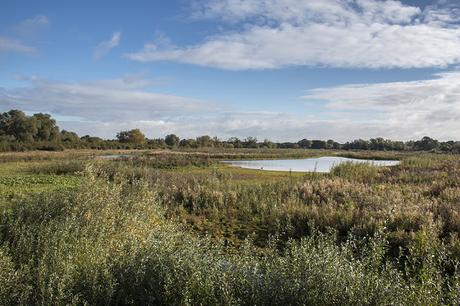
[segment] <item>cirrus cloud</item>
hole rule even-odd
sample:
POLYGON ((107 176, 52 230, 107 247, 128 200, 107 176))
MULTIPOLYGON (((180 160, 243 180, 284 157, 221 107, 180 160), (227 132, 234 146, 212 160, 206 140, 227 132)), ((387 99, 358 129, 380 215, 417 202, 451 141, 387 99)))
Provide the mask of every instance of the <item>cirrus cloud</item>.
POLYGON ((27 45, 18 40, 6 37, 1 37, 0 35, 0 53, 19 53, 27 55, 31 55, 36 53, 37 52, 36 48, 27 45))
POLYGON ((99 59, 103 57, 109 53, 112 49, 118 46, 121 40, 121 32, 114 32, 111 37, 109 41, 103 41, 94 49, 93 54, 93 59, 99 59))

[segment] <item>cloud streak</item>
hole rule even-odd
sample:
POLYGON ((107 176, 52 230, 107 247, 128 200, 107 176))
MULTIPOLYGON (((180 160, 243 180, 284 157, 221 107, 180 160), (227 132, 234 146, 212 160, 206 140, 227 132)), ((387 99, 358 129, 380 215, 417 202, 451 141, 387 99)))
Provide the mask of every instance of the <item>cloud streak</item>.
POLYGON ((18 40, 6 37, 4 37, 0 36, 0 54, 3 53, 18 53, 28 55, 32 55, 36 53, 37 52, 36 48, 27 45, 18 40))
POLYGON ((114 48, 118 46, 121 40, 121 32, 114 32, 112 35, 111 39, 106 41, 103 41, 94 49, 93 54, 93 59, 97 60, 102 58, 106 55, 114 48))
POLYGON ((26 55, 34 55, 38 52, 36 48, 23 41, 29 42, 32 40, 39 30, 45 27, 49 24, 49 20, 46 16, 42 15, 38 15, 28 19, 26 19, 15 25, 9 29, 14 38, 6 36, 0 36, 0 54, 15 53, 26 55))
POLYGON ((429 6, 423 10, 417 7, 405 5, 398 1, 356 0, 345 1, 337 0, 209 0, 197 5, 192 17, 196 19, 209 19, 222 20, 231 25, 231 30, 218 33, 208 37, 201 43, 186 46, 164 45, 154 42, 146 44, 140 51, 124 55, 129 59, 142 62, 157 61, 172 61, 230 70, 275 69, 292 66, 319 66, 353 68, 408 68, 441 67, 460 63, 460 26, 455 21, 459 21, 460 11, 456 6, 448 5, 429 6))
POLYGON ((50 24, 50 22, 47 16, 43 15, 37 15, 37 16, 30 18, 26 19, 12 27, 12 31, 19 36, 24 37, 32 37, 40 30, 46 27, 50 24))
POLYGON ((124 78, 109 80, 103 80, 91 82, 69 83, 55 82, 34 78, 30 78, 30 86, 10 89, 0 88, 0 97, 3 109, 17 108, 29 111, 45 111, 64 116, 74 116, 82 118, 86 121, 117 122, 135 120, 148 120, 152 118, 165 117, 172 115, 176 116, 180 112, 192 113, 211 108, 211 104, 200 100, 148 91, 144 89, 151 84, 148 80, 129 76, 124 78))

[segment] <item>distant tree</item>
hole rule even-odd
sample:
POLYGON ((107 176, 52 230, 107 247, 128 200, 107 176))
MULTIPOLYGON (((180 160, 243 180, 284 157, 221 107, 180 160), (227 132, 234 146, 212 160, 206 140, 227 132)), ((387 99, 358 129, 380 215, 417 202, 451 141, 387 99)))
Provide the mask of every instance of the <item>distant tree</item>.
POLYGON ((446 141, 448 142, 444 142, 440 143, 440 150, 444 152, 451 152, 453 150, 455 143, 454 141, 446 141))
POLYGON ((271 141, 267 139, 266 138, 262 144, 263 147, 266 148, 273 149, 271 148, 276 148, 277 146, 276 144, 271 141))
POLYGON ((179 137, 174 134, 170 134, 165 137, 165 142, 168 146, 173 147, 177 147, 179 145, 180 139, 179 137))
POLYGON ((414 145, 415 149, 418 150, 427 151, 431 150, 436 149, 439 147, 439 143, 438 141, 427 136, 425 136, 420 140, 415 142, 414 145))
POLYGON ((369 148, 371 150, 378 150, 382 151, 386 150, 390 150, 393 148, 391 148, 392 146, 391 141, 383 139, 384 138, 378 137, 380 138, 370 139, 370 143, 369 148))
POLYGON ((457 154, 460 153, 460 142, 454 142, 453 146, 452 147, 452 152, 457 154))
POLYGON ((368 150, 370 145, 368 140, 358 139, 351 142, 348 142, 343 145, 343 148, 349 150, 368 150))
POLYGON ((36 127, 36 133, 34 136, 34 140, 45 141, 55 141, 59 140, 60 135, 58 125, 57 127, 56 122, 49 114, 37 113, 32 116, 31 119, 33 123, 36 127))
POLYGON ((243 145, 244 143, 244 147, 249 148, 256 148, 258 147, 257 142, 257 138, 253 137, 250 136, 245 139, 243 145))
POLYGON ((124 143, 128 143, 130 142, 129 135, 129 131, 119 131, 121 132, 117 133, 116 138, 117 138, 119 142, 124 143))
POLYGON ((180 147, 189 148, 195 148, 197 147, 197 143, 195 139, 182 139, 179 144, 180 147))
POLYGON ((124 143, 142 144, 145 143, 146 139, 144 134, 138 129, 131 129, 133 130, 119 132, 116 136, 119 142, 124 143))
POLYGON ((232 144, 234 148, 241 148, 243 147, 243 143, 242 142, 239 138, 235 137, 232 137, 227 140, 227 143, 231 143, 232 144))
POLYGON ((211 147, 213 146, 213 142, 211 137, 207 135, 205 135, 196 138, 196 142, 198 147, 211 147))
POLYGON ((335 141, 331 139, 330 139, 326 141, 326 145, 327 149, 333 149, 334 147, 334 145, 335 141))
POLYGON ((212 146, 216 148, 221 147, 222 147, 222 141, 216 136, 212 138, 212 144, 213 142, 212 146))
POLYGON ((277 147, 285 149, 296 148, 300 148, 301 146, 297 143, 288 142, 284 142, 277 145, 279 146, 277 147))
POLYGON ((162 138, 157 138, 155 139, 151 139, 147 140, 147 143, 149 147, 156 148, 166 148, 167 145, 166 144, 164 139, 162 138))
POLYGON ((62 130, 60 134, 61 134, 60 139, 61 137, 61 141, 69 143, 73 143, 75 144, 80 142, 81 140, 79 136, 76 133, 64 130, 62 130))
POLYGON ((312 140, 312 143, 311 148, 314 149, 325 149, 327 148, 327 144, 326 141, 320 140, 312 140))
POLYGON ((304 139, 300 140, 297 144, 302 148, 307 149, 311 147, 312 142, 310 140, 306 139, 304 139))
POLYGON ((0 135, 9 136, 18 141, 27 142, 32 142, 34 139, 34 137, 37 133, 37 127, 34 121, 23 112, 19 110, 12 110, 0 114, 0 135))
POLYGON ((82 136, 80 139, 86 142, 94 143, 101 142, 104 140, 102 139, 101 138, 88 135, 84 135, 86 136, 82 136))
POLYGON ((399 141, 394 141, 392 144, 392 150, 401 151, 405 150, 406 148, 406 147, 404 143, 405 142, 399 141))
POLYGON ((337 150, 338 150, 342 149, 342 145, 338 142, 334 141, 333 146, 332 144, 332 149, 337 150))

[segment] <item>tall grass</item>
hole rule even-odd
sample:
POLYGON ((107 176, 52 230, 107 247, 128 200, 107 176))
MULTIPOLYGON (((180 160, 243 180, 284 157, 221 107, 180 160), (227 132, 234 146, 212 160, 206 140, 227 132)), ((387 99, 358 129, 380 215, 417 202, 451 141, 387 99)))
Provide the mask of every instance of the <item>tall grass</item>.
POLYGON ((156 305, 371 305, 379 304, 416 305, 458 304, 459 285, 455 260, 448 266, 447 253, 442 242, 428 229, 411 244, 405 257, 403 269, 399 268, 399 262, 386 257, 388 242, 385 232, 380 231, 363 239, 350 236, 340 243, 334 233, 323 234, 313 229, 308 237, 288 242, 282 250, 277 247, 278 239, 273 237, 262 252, 248 240, 239 248, 232 250, 224 243, 205 237, 197 237, 178 224, 164 218, 164 190, 158 185, 153 186, 141 180, 119 177, 115 180, 104 175, 103 169, 88 168, 85 182, 79 189, 55 194, 34 195, 17 198, 10 209, 0 214, 0 250, 0 304, 71 305, 129 304, 156 305))
POLYGON ((162 152, 113 161, 94 160, 86 167, 87 159, 67 160, 64 154, 55 159, 32 158, 30 162, 21 162, 21 178, 9 175, 13 162, 2 173, 1 187, 31 189, 49 179, 57 184, 63 179, 78 178, 79 183, 71 188, 59 188, 34 192, 10 192, 0 210, 0 305, 97 305, 101 304, 180 305, 349 305, 361 304, 434 305, 459 304, 460 224, 460 158, 456 156, 428 154, 405 155, 400 166, 379 168, 364 164, 341 164, 330 173, 278 177, 272 180, 239 180, 238 171, 218 166, 215 156, 229 152, 170 154, 162 152))

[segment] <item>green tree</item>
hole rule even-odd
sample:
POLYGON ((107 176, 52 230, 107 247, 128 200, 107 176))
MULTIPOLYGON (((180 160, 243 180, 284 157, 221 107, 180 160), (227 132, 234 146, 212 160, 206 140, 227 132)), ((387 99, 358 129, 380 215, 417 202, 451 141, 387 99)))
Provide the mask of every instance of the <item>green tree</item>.
POLYGON ((425 136, 420 140, 415 142, 415 149, 418 150, 422 150, 427 151, 431 150, 436 149, 439 147, 439 143, 438 141, 427 136, 425 136))
POLYGON ((253 137, 249 136, 251 137, 247 137, 244 141, 244 146, 247 148, 256 148, 258 147, 257 142, 257 138, 253 137))
POLYGON ((37 127, 34 121, 23 112, 19 110, 12 110, 0 114, 0 135, 13 137, 15 140, 25 142, 33 142, 34 137, 37 133, 37 127))
POLYGON ((227 140, 227 143, 231 143, 232 144, 234 148, 242 148, 243 146, 242 142, 239 138, 235 137, 232 137, 227 140))
POLYGON ((313 140, 312 143, 311 148, 314 149, 325 149, 327 148, 327 144, 326 141, 320 140, 313 140))
POLYGON ((61 141, 68 143, 76 144, 80 142, 81 140, 79 136, 74 132, 67 131, 62 129, 60 139, 61 137, 61 141))
POLYGON ((265 139, 262 145, 263 147, 271 149, 274 148, 278 147, 277 146, 276 144, 267 139, 265 139))
POLYGON ((213 142, 211 137, 207 135, 205 135, 203 136, 197 137, 196 140, 198 147, 211 147, 213 146, 213 142))
POLYGON ((119 142, 124 143, 142 144, 145 143, 146 139, 144 134, 139 130, 141 129, 131 129, 133 130, 119 132, 116 136, 119 142))
POLYGON ((182 139, 179 144, 180 147, 191 148, 196 148, 197 146, 196 140, 194 139, 182 139))
POLYGON ((34 136, 34 140, 47 141, 55 141, 59 139, 59 129, 57 125, 55 120, 51 118, 49 114, 38 113, 33 115, 30 119, 36 128, 36 133, 34 136))
POLYGON ((303 139, 299 141, 298 144, 301 148, 307 149, 311 147, 312 142, 310 140, 306 139, 303 139))
POLYGON ((173 147, 177 147, 180 141, 180 138, 174 134, 170 134, 165 137, 165 142, 168 146, 173 147))

